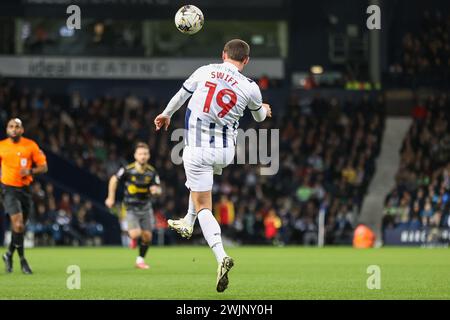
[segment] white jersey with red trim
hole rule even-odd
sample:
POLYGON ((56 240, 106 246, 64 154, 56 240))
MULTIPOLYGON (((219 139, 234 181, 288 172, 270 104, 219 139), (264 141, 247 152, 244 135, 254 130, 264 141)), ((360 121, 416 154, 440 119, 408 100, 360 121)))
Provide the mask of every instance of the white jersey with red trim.
POLYGON ((187 132, 185 139, 185 144, 196 147, 229 147, 235 145, 239 121, 247 107, 252 111, 256 111, 262 108, 262 98, 260 90, 258 86, 255 82, 241 74, 236 66, 228 62, 218 64, 210 64, 199 68, 183 83, 183 89, 192 94, 186 111, 185 122, 185 128, 187 132))

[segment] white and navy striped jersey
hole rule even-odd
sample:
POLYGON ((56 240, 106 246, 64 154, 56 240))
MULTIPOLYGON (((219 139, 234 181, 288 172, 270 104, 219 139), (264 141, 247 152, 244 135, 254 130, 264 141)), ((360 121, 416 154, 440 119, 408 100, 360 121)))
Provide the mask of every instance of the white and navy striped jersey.
POLYGON ((185 120, 185 128, 187 131, 185 139, 185 144, 190 146, 205 147, 228 147, 236 144, 237 131, 240 119, 243 115, 245 109, 248 108, 253 111, 259 110, 262 106, 262 98, 260 90, 258 86, 255 82, 241 74, 236 66, 228 62, 220 64, 210 64, 199 68, 183 83, 183 89, 192 94, 186 111, 185 120))

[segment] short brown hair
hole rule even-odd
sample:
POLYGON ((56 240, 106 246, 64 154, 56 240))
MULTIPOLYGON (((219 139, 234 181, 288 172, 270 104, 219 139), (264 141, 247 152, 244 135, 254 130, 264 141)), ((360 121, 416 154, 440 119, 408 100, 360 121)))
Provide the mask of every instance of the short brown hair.
POLYGON ((142 142, 138 142, 135 147, 135 151, 140 148, 144 148, 150 151, 149 145, 146 143, 142 142))
POLYGON ((236 61, 242 62, 247 58, 249 57, 250 53, 250 46, 245 41, 238 39, 234 39, 229 41, 225 44, 223 51, 226 52, 229 58, 236 61))
POLYGON ((18 118, 13 118, 9 120, 8 123, 12 121, 19 125, 21 127, 23 127, 23 122, 18 118))

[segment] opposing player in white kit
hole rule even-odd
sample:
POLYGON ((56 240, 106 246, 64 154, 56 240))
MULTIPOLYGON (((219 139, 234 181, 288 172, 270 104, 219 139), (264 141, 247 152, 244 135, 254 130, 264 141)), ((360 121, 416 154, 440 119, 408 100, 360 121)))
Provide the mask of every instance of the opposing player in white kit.
POLYGON ((255 120, 260 123, 267 117, 271 117, 271 109, 269 105, 262 103, 262 97, 258 85, 240 73, 249 61, 250 46, 239 38, 226 43, 222 55, 223 63, 206 65, 199 68, 186 80, 177 94, 172 98, 163 112, 154 120, 157 131, 163 127, 167 130, 172 115, 191 97, 186 111, 185 122, 185 147, 183 153, 183 162, 187 179, 186 184, 190 191, 189 206, 186 216, 178 220, 168 220, 168 225, 186 239, 191 237, 197 216, 203 233, 208 244, 212 249, 219 265, 218 270, 216 288, 218 292, 223 292, 228 286, 228 273, 234 263, 233 259, 226 254, 223 247, 220 227, 212 213, 212 198, 213 174, 221 174, 223 168, 234 160, 238 123, 246 108, 250 110, 255 120))

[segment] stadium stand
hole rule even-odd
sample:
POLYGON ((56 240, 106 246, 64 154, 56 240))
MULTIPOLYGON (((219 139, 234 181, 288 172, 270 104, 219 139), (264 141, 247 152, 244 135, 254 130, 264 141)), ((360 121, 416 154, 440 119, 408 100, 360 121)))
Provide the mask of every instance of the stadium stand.
POLYGON ((28 227, 30 231, 34 233, 35 245, 50 245, 54 244, 77 245, 102 245, 102 240, 103 226, 96 221, 97 213, 91 201, 83 200, 80 195, 76 193, 72 195, 65 193, 58 194, 51 183, 43 183, 39 182, 34 183, 32 192, 35 203, 35 214, 28 227))
MULTIPOLYGON (((379 152, 384 123, 384 99, 371 99, 367 96, 358 101, 316 97, 309 101, 301 101, 293 96, 285 114, 264 125, 281 128, 280 137, 280 169, 277 175, 267 177, 256 174, 257 166, 233 165, 218 178, 214 191, 216 203, 215 214, 225 229, 224 234, 235 236, 243 243, 296 243, 313 244, 317 242, 317 220, 320 209, 326 214, 326 231, 328 243, 350 243, 358 212, 375 168, 375 160, 379 152), (219 193, 226 197, 217 199, 219 193)), ((19 115, 26 125, 27 134, 34 137, 47 150, 64 158, 105 182, 104 187, 106 191, 106 180, 131 158, 133 146, 137 141, 147 141, 151 147, 153 163, 159 172, 163 183, 164 195, 155 201, 155 209, 168 218, 181 215, 186 210, 187 192, 183 184, 184 174, 182 166, 175 166, 171 160, 167 133, 154 133, 152 121, 162 107, 152 99, 140 99, 131 95, 122 98, 102 97, 87 100, 77 92, 62 99, 55 98, 35 89, 20 88, 11 82, 0 85, 0 103, 2 120, 19 115)), ((74 219, 86 216, 88 225, 92 215, 86 212, 87 201, 76 210, 68 209, 80 201, 76 194, 70 198, 66 191, 58 200, 65 208, 57 207, 64 217, 73 215, 74 219)), ((45 207, 38 202, 38 220, 46 216, 57 217, 54 206, 50 206, 48 198, 45 207)), ((182 127, 182 114, 174 117, 173 128, 182 127)), ((94 221, 93 228, 89 227, 81 232, 89 235, 100 228, 94 221)), ((77 239, 79 232, 72 232, 72 239, 77 239)), ((257 126, 247 122, 243 127, 257 126)), ((167 226, 160 223, 162 233, 167 226)), ((37 194, 44 194, 37 185, 37 194)), ((57 239, 52 236, 56 243, 65 243, 57 239)))
POLYGON ((450 227, 450 167, 449 163, 450 157, 450 115, 448 111, 450 107, 450 102, 448 94, 431 94, 423 104, 417 105, 413 110, 413 123, 405 138, 401 151, 401 162, 396 179, 398 184, 387 196, 385 202, 385 213, 383 224, 385 229, 397 228, 402 229, 408 228, 417 230, 425 227, 450 227))
POLYGON ((448 85, 450 77, 450 15, 438 10, 434 11, 426 10, 423 14, 422 20, 418 25, 418 30, 408 30, 402 39, 402 44, 399 48, 398 57, 397 61, 391 65, 391 72, 397 79, 398 84, 411 87, 426 86, 442 87, 448 85))

